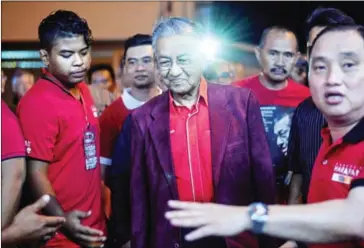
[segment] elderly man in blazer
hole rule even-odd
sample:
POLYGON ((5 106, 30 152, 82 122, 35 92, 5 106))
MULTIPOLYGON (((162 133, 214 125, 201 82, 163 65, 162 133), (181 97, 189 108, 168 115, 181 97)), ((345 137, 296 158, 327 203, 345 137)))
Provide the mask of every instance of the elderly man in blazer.
POLYGON ((185 248, 204 247, 215 248, 260 247, 272 247, 267 238, 257 239, 249 233, 244 233, 236 237, 225 239, 215 237, 187 243, 182 236, 190 230, 172 227, 164 215, 168 208, 167 201, 173 199, 200 202, 212 202, 245 206, 255 201, 262 201, 266 203, 275 203, 274 178, 270 156, 258 102, 250 90, 221 85, 207 84, 202 77, 204 58, 202 46, 203 35, 198 25, 188 19, 172 17, 163 19, 154 27, 152 41, 156 62, 163 82, 169 90, 153 99, 132 113, 132 163, 131 174, 132 248, 185 248))

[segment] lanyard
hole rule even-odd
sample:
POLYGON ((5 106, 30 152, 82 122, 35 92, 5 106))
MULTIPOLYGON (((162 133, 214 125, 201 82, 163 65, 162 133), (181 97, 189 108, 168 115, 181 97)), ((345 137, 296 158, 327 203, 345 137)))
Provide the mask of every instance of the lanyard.
MULTIPOLYGON (((46 74, 42 76, 42 78, 52 83, 58 87, 63 91, 74 98, 74 96, 66 89, 61 85, 60 84, 55 78, 47 74, 46 74)), ((80 90, 80 94, 81 104, 82 105, 85 118, 85 120, 88 128, 90 125, 88 118, 87 111, 85 106, 86 102, 85 103, 84 99, 82 95, 82 93, 80 90)))

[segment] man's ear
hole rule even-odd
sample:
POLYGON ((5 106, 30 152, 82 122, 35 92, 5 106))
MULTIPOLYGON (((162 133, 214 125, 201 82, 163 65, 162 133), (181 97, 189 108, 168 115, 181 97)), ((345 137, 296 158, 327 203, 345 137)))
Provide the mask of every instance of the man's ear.
POLYGON ((41 59, 45 65, 47 68, 49 64, 49 55, 48 51, 44 50, 46 49, 41 49, 40 51, 40 55, 41 59))
POLYGON ((258 46, 254 48, 255 55, 257 60, 258 60, 259 64, 261 64, 261 50, 259 46, 258 46))

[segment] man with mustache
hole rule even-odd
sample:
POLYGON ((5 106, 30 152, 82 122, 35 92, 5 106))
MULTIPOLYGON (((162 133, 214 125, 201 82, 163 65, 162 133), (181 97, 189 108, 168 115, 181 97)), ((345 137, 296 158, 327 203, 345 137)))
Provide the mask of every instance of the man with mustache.
POLYGON ((50 196, 49 204, 43 209, 47 215, 64 217, 66 221, 59 232, 49 241, 45 245, 45 247, 65 247, 69 248, 90 247, 102 247, 105 240, 104 233, 106 231, 105 218, 102 206, 101 181, 101 173, 99 161, 99 126, 97 118, 97 111, 88 88, 84 81, 91 62, 91 51, 92 33, 86 21, 73 12, 65 10, 59 10, 44 18, 38 28, 41 58, 47 69, 44 74, 33 87, 21 100, 18 106, 17 113, 24 136, 28 161, 28 172, 30 188, 37 199, 46 194, 50 196))
MULTIPOLYGON (((205 247, 218 248, 258 247, 257 239, 248 232, 229 239, 211 238, 195 242, 185 242, 181 237, 189 230, 172 227, 164 217, 164 212, 168 209, 167 200, 174 199, 202 202, 214 202, 235 204, 242 206, 250 204, 255 199, 260 199, 265 202, 274 202, 274 177, 269 152, 258 102, 250 90, 207 83, 202 76, 206 61, 202 49, 204 33, 197 24, 186 18, 172 17, 161 19, 153 29, 152 41, 156 62, 162 81, 169 90, 154 98, 131 113, 131 161, 131 247, 138 248, 182 247, 187 248, 205 247)), ((271 247, 271 239, 260 239, 262 247, 271 247)))
MULTIPOLYGON (((309 89, 296 82, 289 78, 291 72, 299 55, 297 39, 294 33, 283 27, 274 26, 264 30, 259 45, 255 50, 256 56, 261 66, 262 70, 261 74, 248 78, 236 83, 237 86, 251 89, 258 99, 265 126, 265 130, 267 135, 274 168, 276 173, 277 193, 278 202, 282 203, 287 201, 285 179, 288 171, 285 160, 287 152, 287 145, 283 146, 281 144, 288 144, 288 135, 284 135, 286 141, 282 140, 283 136, 279 136, 275 131, 276 121, 281 120, 277 117, 282 115, 291 116, 298 104, 309 96, 309 89)), ((287 132, 289 133, 289 125, 287 132)))

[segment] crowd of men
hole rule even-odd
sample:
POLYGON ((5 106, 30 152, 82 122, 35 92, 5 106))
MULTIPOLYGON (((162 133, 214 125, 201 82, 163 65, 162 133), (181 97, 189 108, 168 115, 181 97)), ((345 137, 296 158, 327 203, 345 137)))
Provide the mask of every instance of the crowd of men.
MULTIPOLYGON (((309 16, 306 25, 308 71, 303 65, 296 35, 286 27, 272 26, 264 31, 255 52, 262 73, 231 84, 226 74, 217 72, 222 83, 204 78, 207 61, 200 48, 205 33, 199 24, 186 18, 176 17, 162 18, 153 28, 152 35, 136 34, 125 41, 124 52, 120 65, 126 89, 115 83, 115 74, 109 65, 91 66, 92 33, 86 20, 71 11, 59 10, 44 18, 38 28, 41 58, 46 68, 35 83, 18 83, 20 79, 31 81, 31 76, 24 72, 11 83, 17 93, 16 114, 2 100, 2 153, 1 157, 2 183, 2 244, 6 247, 89 247, 176 248, 321 247, 364 247, 364 97, 364 28, 340 10, 318 8, 309 16), (307 73, 308 81, 301 74, 307 73)), ((6 81, 2 79, 2 93, 6 81)))

